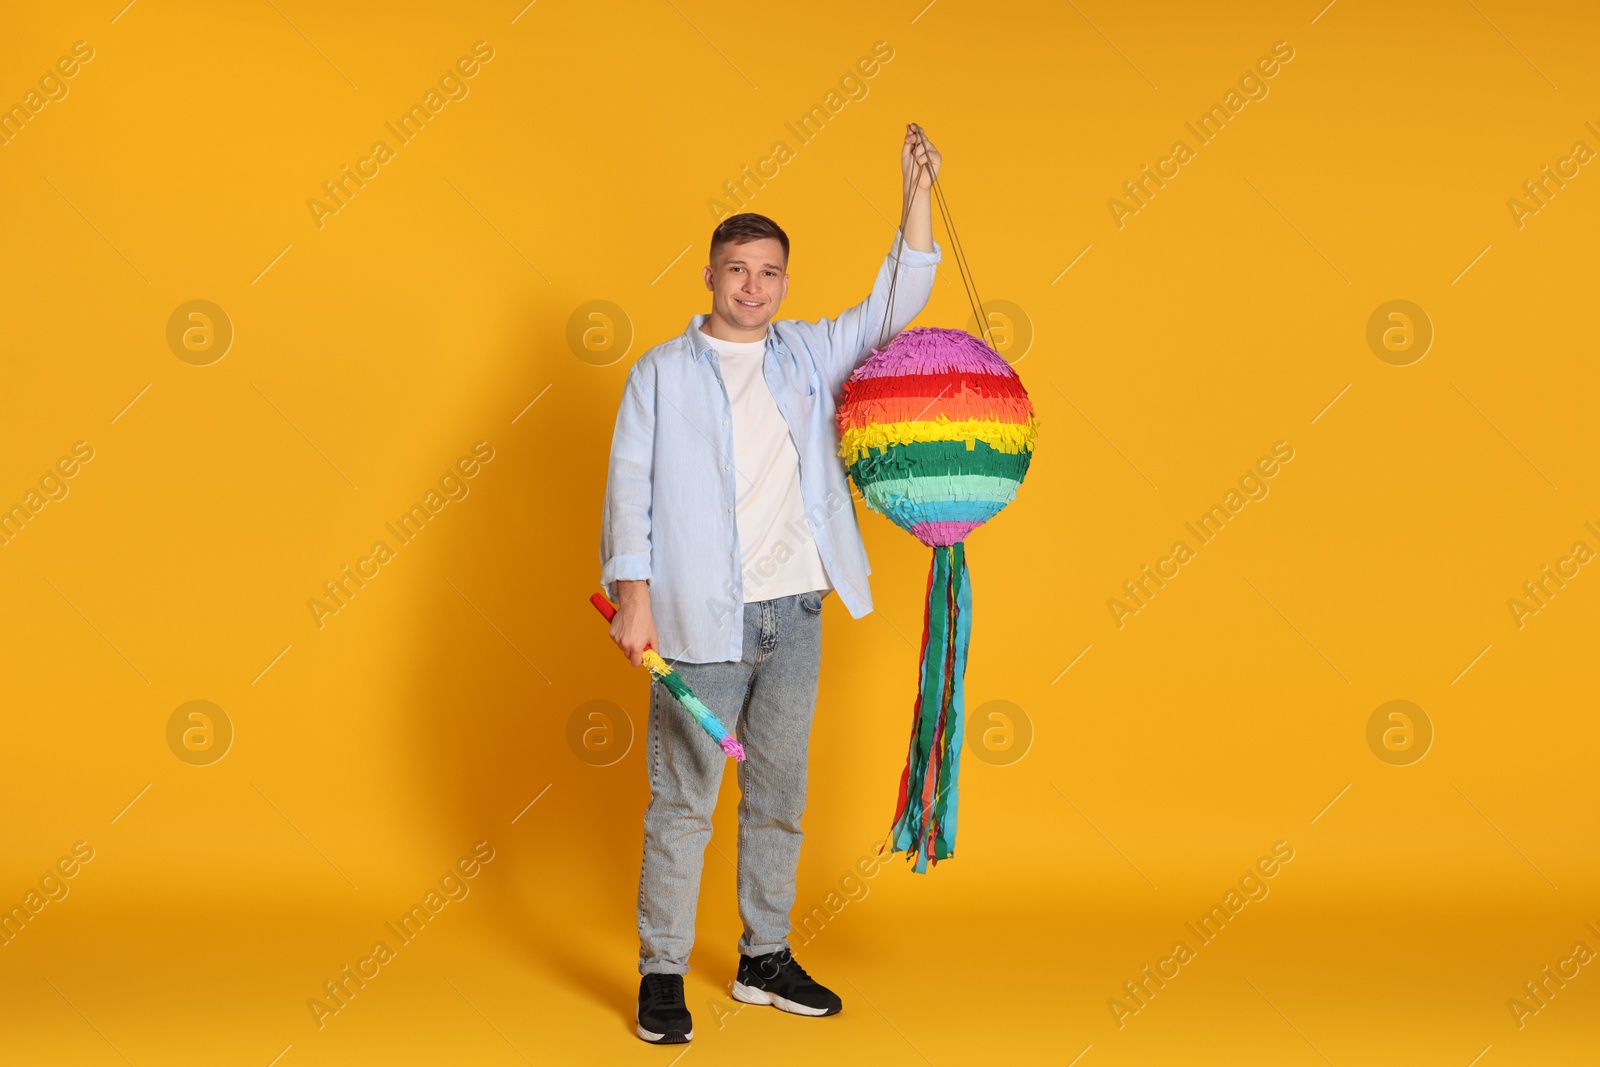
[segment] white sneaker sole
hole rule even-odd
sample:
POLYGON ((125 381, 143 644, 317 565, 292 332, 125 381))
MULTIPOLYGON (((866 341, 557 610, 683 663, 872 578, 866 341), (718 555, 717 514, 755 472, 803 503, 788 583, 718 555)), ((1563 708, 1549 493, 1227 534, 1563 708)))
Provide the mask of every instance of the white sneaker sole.
POLYGON ((826 1009, 806 1006, 768 992, 736 981, 731 989, 733 998, 744 1003, 760 1005, 773 1005, 786 1012, 810 1016, 821 1016, 827 1014, 826 1009))
MULTIPOLYGON (((638 1036, 645 1041, 653 1043, 663 1043, 662 1039, 667 1035, 663 1033, 656 1033, 648 1030, 636 1021, 636 1031, 638 1036)), ((693 1033, 692 1029, 684 1033, 684 1043, 692 1041, 693 1033)))

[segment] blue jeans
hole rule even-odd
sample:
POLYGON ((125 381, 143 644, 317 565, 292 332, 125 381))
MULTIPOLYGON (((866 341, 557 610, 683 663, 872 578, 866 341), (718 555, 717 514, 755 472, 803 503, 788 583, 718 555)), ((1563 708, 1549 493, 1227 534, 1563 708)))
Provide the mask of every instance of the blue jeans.
POLYGON ((736 766, 741 793, 738 815, 737 898, 744 930, 737 947, 746 956, 787 949, 807 788, 808 743, 817 694, 823 593, 814 591, 743 605, 743 655, 740 661, 673 664, 693 691, 740 738, 748 759, 731 762, 709 736, 660 684, 652 684, 646 752, 652 794, 646 812, 638 907, 639 973, 687 974, 704 853, 712 835, 711 819, 725 766, 736 766))

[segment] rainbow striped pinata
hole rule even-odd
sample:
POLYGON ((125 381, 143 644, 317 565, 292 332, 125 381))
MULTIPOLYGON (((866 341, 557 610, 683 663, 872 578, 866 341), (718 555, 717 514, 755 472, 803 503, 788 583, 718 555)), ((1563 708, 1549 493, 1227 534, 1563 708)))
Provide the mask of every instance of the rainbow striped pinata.
POLYGON ((970 635, 971 595, 963 539, 1004 508, 1014 497, 1030 465, 1038 426, 1031 402, 1014 369, 985 342, 961 330, 923 327, 905 330, 863 362, 845 385, 837 412, 842 458, 869 508, 886 516, 935 550, 928 580, 919 686, 908 755, 890 835, 894 852, 906 851, 917 873, 953 853, 957 814, 959 760, 963 722, 963 681, 970 635))

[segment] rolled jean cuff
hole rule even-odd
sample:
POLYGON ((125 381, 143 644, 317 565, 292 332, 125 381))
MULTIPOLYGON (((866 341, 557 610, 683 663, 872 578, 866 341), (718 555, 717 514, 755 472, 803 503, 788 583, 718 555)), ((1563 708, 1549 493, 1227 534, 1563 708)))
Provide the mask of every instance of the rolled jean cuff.
POLYGON ((669 974, 686 975, 689 969, 687 965, 663 961, 641 961, 639 965, 639 973, 643 975, 652 974, 669 974))
POLYGON ((792 948, 787 940, 771 943, 746 946, 741 938, 739 949, 741 955, 754 957, 765 955, 775 952, 792 952, 792 948))

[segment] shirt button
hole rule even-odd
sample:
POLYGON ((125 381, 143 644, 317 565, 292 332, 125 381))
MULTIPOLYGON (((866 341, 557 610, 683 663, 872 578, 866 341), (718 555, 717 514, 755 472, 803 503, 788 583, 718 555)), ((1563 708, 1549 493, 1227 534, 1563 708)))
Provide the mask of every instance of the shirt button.
POLYGON ((730 465, 725 464, 725 468, 723 469, 727 470, 731 469, 730 465))
POLYGON ((722 424, 724 427, 728 426, 728 422, 724 420, 722 424))

